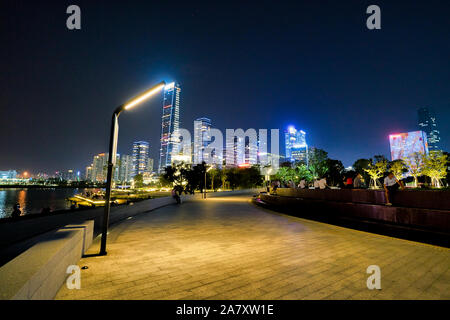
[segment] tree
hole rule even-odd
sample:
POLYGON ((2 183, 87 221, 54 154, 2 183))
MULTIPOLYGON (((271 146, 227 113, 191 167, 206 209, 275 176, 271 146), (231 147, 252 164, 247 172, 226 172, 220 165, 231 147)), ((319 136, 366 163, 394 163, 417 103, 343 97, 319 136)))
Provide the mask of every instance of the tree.
POLYGON ((328 157, 328 153, 325 151, 321 149, 314 148, 308 152, 309 158, 309 170, 310 170, 313 177, 313 179, 315 179, 323 177, 327 173, 328 169, 326 161, 327 161, 328 157))
POLYGON ((447 165, 448 159, 446 155, 441 151, 430 151, 429 154, 422 153, 422 160, 423 166, 422 173, 427 176, 431 178, 432 185, 439 188, 442 184, 441 179, 445 178, 447 174, 447 165))
POLYGON ((340 183, 343 179, 345 169, 341 161, 338 160, 328 159, 325 161, 327 168, 326 177, 329 185, 336 185, 340 183))
POLYGON ((378 189, 381 184, 378 179, 382 177, 386 171, 387 169, 388 164, 386 159, 382 155, 382 159, 380 156, 375 156, 376 161, 377 162, 373 163, 372 159, 371 159, 367 169, 363 169, 367 172, 371 179, 370 184, 374 189, 378 189))
POLYGON ((230 188, 233 190, 237 188, 239 184, 239 178, 238 169, 236 168, 230 168, 226 170, 226 179, 229 184, 230 188))
POLYGON ((404 160, 400 159, 396 159, 398 160, 394 160, 389 163, 389 169, 394 175, 398 180, 401 180, 403 178, 403 174, 407 172, 408 170, 404 160))
POLYGON ((296 167, 295 169, 296 173, 296 177, 298 177, 299 178, 294 181, 298 182, 305 178, 306 181, 310 181, 313 179, 310 171, 306 165, 299 163, 296 167))
POLYGON ((423 162, 422 161, 422 154, 418 152, 416 152, 409 158, 406 161, 407 166, 409 170, 409 174, 414 178, 414 185, 417 189, 418 185, 418 177, 422 175, 423 162))
POLYGON ((368 169, 371 162, 371 160, 362 158, 363 159, 359 159, 354 162, 353 166, 352 166, 355 172, 361 174, 365 182, 370 181, 370 176, 365 169, 368 169))
POLYGON ((135 188, 142 188, 143 186, 143 176, 142 174, 138 174, 133 177, 135 188))
POLYGON ((294 180, 296 176, 295 169, 294 169, 290 167, 280 167, 275 175, 276 179, 277 179, 281 181, 285 181, 294 180))

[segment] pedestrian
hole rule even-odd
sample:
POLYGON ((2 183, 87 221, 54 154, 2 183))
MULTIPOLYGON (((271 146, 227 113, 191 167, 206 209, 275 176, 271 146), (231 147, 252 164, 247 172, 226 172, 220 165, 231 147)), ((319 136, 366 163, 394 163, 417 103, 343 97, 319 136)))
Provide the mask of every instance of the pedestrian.
POLYGON ((295 183, 291 180, 289 180, 288 185, 289 188, 295 188, 295 183))
POLYGON ((306 185, 306 180, 304 179, 302 179, 299 184, 298 187, 301 189, 305 189, 306 185))
POLYGON ((20 203, 19 205, 18 203, 14 205, 12 214, 11 215, 12 218, 18 218, 22 213, 20 209, 20 203))
POLYGON ((353 183, 353 187, 356 189, 360 189, 364 188, 364 181, 360 173, 357 173, 357 174, 355 178, 353 183))
POLYGON ((319 182, 316 178, 314 181, 313 187, 314 185, 314 189, 319 189, 320 188, 319 183, 319 182))
POLYGON ((318 185, 319 189, 325 189, 330 187, 327 184, 326 179, 324 176, 322 179, 318 180, 318 185))
POLYGON ((181 202, 180 196, 178 194, 176 188, 175 190, 175 186, 172 190, 172 197, 176 200, 177 204, 180 204, 181 202))
POLYGON ((388 176, 384 178, 384 184, 383 184, 385 192, 386 204, 388 206, 392 206, 392 205, 391 201, 395 193, 398 191, 399 187, 403 190, 404 186, 402 182, 398 180, 392 172, 389 172, 388 176))

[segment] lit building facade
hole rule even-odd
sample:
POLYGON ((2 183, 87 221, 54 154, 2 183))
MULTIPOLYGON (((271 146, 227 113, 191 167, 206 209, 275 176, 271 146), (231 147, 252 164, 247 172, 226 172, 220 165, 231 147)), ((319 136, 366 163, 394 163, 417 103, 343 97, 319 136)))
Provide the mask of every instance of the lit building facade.
POLYGON ((200 164, 204 161, 208 163, 210 155, 205 154, 205 150, 209 143, 211 139, 211 120, 208 118, 202 117, 204 118, 199 118, 194 121, 194 157, 193 164, 200 164))
POLYGON ((134 170, 133 161, 133 157, 130 155, 121 155, 120 158, 119 170, 118 175, 118 181, 128 183, 126 182, 131 182, 133 177, 133 168, 134 170))
POLYGON ((92 166, 92 177, 91 181, 97 182, 101 182, 106 181, 107 169, 108 154, 106 153, 100 153, 102 154, 95 155, 93 161, 91 168, 92 166))
POLYGON ((285 153, 287 161, 295 162, 299 161, 308 164, 308 145, 306 141, 306 133, 301 130, 297 130, 294 126, 290 126, 285 132, 285 153))
POLYGON ((427 137, 428 147, 430 151, 441 150, 439 145, 440 141, 440 131, 439 131, 435 113, 431 110, 427 108, 420 108, 418 111, 418 121, 419 129, 425 132, 427 137))
POLYGON ((5 171, 0 171, 0 180, 3 180, 16 179, 17 175, 17 171, 15 170, 9 170, 5 171))
POLYGON ((427 136, 424 131, 415 131, 404 133, 392 134, 389 136, 391 156, 391 160, 400 160, 398 159, 407 160, 413 158, 414 153, 428 153, 429 149, 428 150, 427 136))
MULTIPOLYGON (((105 182, 107 178, 107 166, 109 153, 101 153, 94 156, 92 164, 86 168, 85 179, 94 182, 105 182)), ((118 164, 120 159, 120 155, 116 153, 116 165, 113 171, 113 180, 117 180, 119 176, 119 168, 118 164)), ((76 172, 77 180, 79 177, 79 172, 76 172)))
POLYGON ((176 133, 179 129, 180 105, 180 95, 181 89, 179 84, 173 82, 165 86, 164 90, 163 109, 162 116, 160 156, 159 163, 158 172, 161 173, 165 167, 171 165, 172 161, 171 157, 173 149, 177 150, 177 145, 178 138, 176 133))
POLYGON ((145 141, 138 141, 133 143, 133 152, 132 156, 133 166, 133 171, 132 175, 134 176, 148 172, 148 168, 149 148, 149 143, 145 141))

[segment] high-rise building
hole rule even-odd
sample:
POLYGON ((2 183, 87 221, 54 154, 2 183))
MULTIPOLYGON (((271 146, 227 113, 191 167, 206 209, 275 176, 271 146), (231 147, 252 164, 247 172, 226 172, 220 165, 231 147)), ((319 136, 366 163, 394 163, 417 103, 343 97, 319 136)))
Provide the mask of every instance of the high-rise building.
POLYGON ((92 167, 92 181, 97 182, 101 182, 106 181, 107 169, 108 154, 106 153, 100 153, 102 154, 95 155, 93 160, 92 167))
POLYGON ((145 174, 143 173, 148 172, 148 165, 149 147, 149 143, 145 141, 138 141, 133 143, 133 176, 140 174, 145 174))
POLYGON ((120 158, 119 171, 118 176, 118 180, 122 182, 128 182, 132 181, 133 175, 133 157, 129 155, 121 155, 120 158))
POLYGON ((414 153, 428 153, 429 148, 427 142, 427 136, 425 132, 421 131, 416 131, 412 132, 393 134, 389 135, 391 155, 391 160, 399 160, 397 159, 407 160, 413 158, 414 153))
POLYGON ((93 166, 91 163, 91 165, 86 167, 85 174, 85 180, 90 181, 94 181, 93 176, 93 166))
POLYGON ((420 108, 418 111, 418 121, 419 129, 425 132, 427 137, 426 136, 428 143, 428 147, 430 151, 437 150, 441 150, 439 145, 440 141, 440 131, 439 131, 435 113, 431 109, 425 108, 420 108))
POLYGON ((179 126, 180 102, 180 95, 181 89, 178 83, 173 82, 166 85, 164 89, 163 110, 162 115, 161 138, 160 143, 161 143, 159 164, 158 171, 161 173, 165 167, 171 165, 172 161, 171 157, 173 149, 177 149, 177 145, 178 138, 176 132, 178 132, 179 126))
POLYGON ((226 141, 226 152, 225 150, 226 167, 228 168, 232 167, 236 167, 245 163, 245 141, 246 140, 241 137, 236 136, 232 139, 230 139, 226 141), (244 146, 243 148, 242 145, 244 145, 244 146))
POLYGON ((154 159, 152 158, 148 158, 147 161, 147 171, 150 175, 153 171, 154 165, 154 159))
POLYGON ((199 164, 204 161, 208 163, 210 155, 205 154, 205 150, 210 142, 211 138, 211 120, 208 118, 202 117, 204 118, 199 118, 194 121, 194 164, 199 164))
POLYGON ((289 126, 285 133, 285 153, 287 161, 295 162, 298 161, 308 164, 308 146, 306 140, 306 134, 303 130, 298 130, 293 126, 289 126))
POLYGON ((10 170, 6 171, 0 171, 0 180, 7 179, 16 179, 17 175, 17 171, 15 170, 10 170))
MULTIPOLYGON (((108 158, 109 154, 107 153, 101 153, 94 156, 92 164, 86 168, 86 176, 85 174, 86 179, 95 182, 102 182, 106 181, 107 177, 108 158)), ((118 180, 119 173, 119 169, 118 165, 120 157, 118 153, 116 156, 116 165, 113 172, 113 180, 118 180)), ((76 175, 79 176, 78 172, 76 175)))

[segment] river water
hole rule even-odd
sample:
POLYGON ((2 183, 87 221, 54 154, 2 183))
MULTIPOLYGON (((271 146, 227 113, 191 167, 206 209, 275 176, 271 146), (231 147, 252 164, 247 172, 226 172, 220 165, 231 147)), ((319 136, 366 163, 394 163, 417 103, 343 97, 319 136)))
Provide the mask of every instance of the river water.
POLYGON ((13 206, 18 203, 22 212, 22 215, 40 213, 43 208, 49 207, 51 211, 66 209, 70 209, 70 203, 65 199, 67 198, 91 189, 77 188, 0 188, 0 218, 10 217, 13 210, 13 206))

